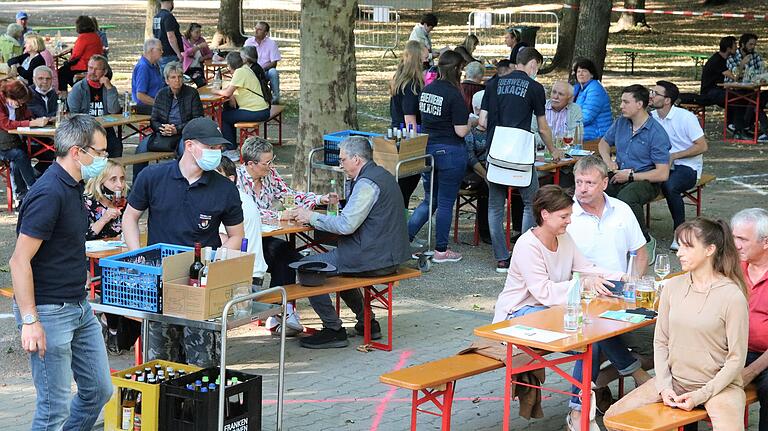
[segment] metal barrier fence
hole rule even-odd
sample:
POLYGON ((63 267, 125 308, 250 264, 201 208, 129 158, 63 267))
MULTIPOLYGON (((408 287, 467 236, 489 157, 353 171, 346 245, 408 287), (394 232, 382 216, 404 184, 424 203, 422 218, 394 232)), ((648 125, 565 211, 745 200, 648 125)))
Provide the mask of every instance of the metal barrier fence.
POLYGON ((278 41, 299 43, 300 37, 300 2, 288 1, 273 2, 254 0, 244 0, 242 6, 242 30, 247 35, 252 36, 257 22, 262 21, 269 23, 270 27, 270 37, 278 41))
POLYGON ((362 48, 384 49, 384 58, 390 51, 394 57, 397 56, 394 50, 398 47, 400 34, 400 17, 396 9, 386 6, 359 5, 355 26, 355 47, 362 48))
POLYGON ((553 56, 557 48, 560 22, 557 14, 553 12, 537 12, 506 10, 481 10, 469 12, 467 23, 469 34, 475 34, 481 42, 476 51, 476 56, 502 57, 509 55, 510 48, 505 45, 504 38, 507 26, 530 26, 539 27, 536 37, 536 48, 545 56, 553 56))

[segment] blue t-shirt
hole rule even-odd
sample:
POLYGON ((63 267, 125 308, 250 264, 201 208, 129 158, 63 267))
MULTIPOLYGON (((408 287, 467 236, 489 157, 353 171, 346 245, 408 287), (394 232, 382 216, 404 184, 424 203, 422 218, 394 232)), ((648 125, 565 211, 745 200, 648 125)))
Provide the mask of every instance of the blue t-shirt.
POLYGON ((23 201, 18 218, 16 232, 43 241, 31 262, 33 276, 35 303, 39 305, 81 301, 87 296, 84 287, 87 280, 87 271, 85 249, 85 241, 89 226, 88 215, 83 196, 83 183, 77 181, 55 161, 30 189, 23 201))
POLYGON ((633 134, 631 120, 620 115, 613 123, 604 136, 604 138, 609 145, 616 147, 616 159, 619 169, 631 169, 635 172, 644 172, 654 169, 656 164, 669 164, 671 146, 668 135, 662 126, 650 116, 637 132, 633 134))
POLYGON ((166 85, 159 68, 157 64, 153 65, 142 55, 134 68, 132 75, 132 100, 139 105, 146 105, 138 99, 137 94, 139 92, 143 93, 153 98, 155 98, 160 89, 166 85))
POLYGON ((437 80, 423 88, 419 101, 419 110, 421 114, 422 131, 428 134, 428 145, 439 144, 464 145, 464 139, 455 134, 454 125, 468 125, 469 112, 464 102, 460 89, 449 82, 444 80, 437 80))
POLYGON ((244 219, 239 194, 234 183, 218 173, 212 171, 204 172, 200 179, 190 185, 180 170, 177 161, 149 166, 136 178, 128 200, 129 205, 139 211, 149 210, 148 223, 148 246, 160 242, 180 245, 193 246, 195 242, 199 242, 204 246, 219 247, 221 243, 218 231, 219 225, 232 226, 242 223, 244 219))

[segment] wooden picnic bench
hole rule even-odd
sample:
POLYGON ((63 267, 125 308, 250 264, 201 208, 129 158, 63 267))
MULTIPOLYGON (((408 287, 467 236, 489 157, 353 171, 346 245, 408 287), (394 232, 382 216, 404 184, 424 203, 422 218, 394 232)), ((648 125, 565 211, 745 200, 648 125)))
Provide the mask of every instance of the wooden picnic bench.
POLYGON ((639 54, 643 54, 668 57, 688 57, 694 59, 694 79, 698 79, 698 72, 699 66, 704 64, 711 54, 707 54, 694 52, 674 51, 666 51, 649 49, 629 48, 613 48, 614 52, 623 54, 625 56, 624 71, 626 74, 628 62, 630 65, 630 74, 634 74, 634 63, 639 54))
MULTIPOLYGON (((364 337, 364 344, 382 350, 391 351, 393 343, 393 288, 396 283, 402 280, 419 277, 422 273, 415 269, 401 266, 396 273, 384 276, 370 277, 339 276, 329 277, 324 285, 312 287, 295 284, 284 286, 287 294, 287 301, 293 301, 319 295, 334 293, 360 288, 364 289, 365 322, 364 337), (371 320, 370 316, 372 307, 387 310, 387 344, 371 341, 371 320), (383 285, 387 286, 383 289, 378 289, 373 285, 383 285), (371 305, 375 301, 378 305, 371 305)), ((262 297, 258 300, 263 303, 274 304, 281 303, 282 299, 279 293, 262 297)), ((337 312, 339 308, 339 299, 337 295, 337 312)))
MULTIPOLYGON (((662 403, 654 403, 611 417, 604 418, 604 424, 609 428, 622 431, 668 431, 673 429, 683 431, 685 425, 708 419, 707 411, 701 407, 688 411, 667 406, 662 403)), ((747 410, 749 405, 757 401, 757 390, 752 384, 745 388, 747 410)), ((745 411, 745 425, 748 417, 745 411)))
MULTIPOLYGON (((39 34, 43 34, 44 32, 63 31, 76 31, 76 26, 61 26, 39 27, 36 26, 32 29, 39 34)), ((99 29, 104 31, 117 28, 117 25, 103 25, 99 24, 99 29)))
POLYGON ((171 159, 175 157, 175 152, 145 152, 147 153, 132 154, 110 159, 111 160, 124 166, 135 165, 135 164, 146 163, 167 159, 171 159))
POLYGON ((11 286, 7 287, 4 287, 0 288, 0 296, 9 297, 7 298, 12 298, 14 294, 13 293, 13 287, 11 286))
MULTIPOLYGON (((683 193, 683 198, 688 200, 687 204, 692 205, 696 207, 696 213, 697 217, 701 215, 702 193, 705 186, 715 180, 716 180, 716 176, 709 174, 702 174, 695 187, 690 190, 683 193)), ((660 192, 654 200, 646 204, 645 212, 646 226, 650 227, 651 220, 650 213, 650 204, 657 201, 665 200, 664 194, 660 192)))
POLYGON ((268 126, 271 124, 277 125, 278 129, 278 140, 276 145, 282 145, 282 113, 285 107, 281 105, 272 105, 270 109, 270 115, 268 119, 263 122, 241 122, 235 123, 235 127, 239 132, 239 145, 241 149, 245 140, 250 136, 258 136, 260 127, 263 123, 263 135, 264 139, 267 139, 268 126))

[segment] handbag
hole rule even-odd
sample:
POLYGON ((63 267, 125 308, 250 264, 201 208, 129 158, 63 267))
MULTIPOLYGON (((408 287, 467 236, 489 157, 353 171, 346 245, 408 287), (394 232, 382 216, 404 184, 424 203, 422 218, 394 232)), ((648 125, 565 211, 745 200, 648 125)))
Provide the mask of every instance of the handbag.
POLYGON ((489 182, 518 187, 527 187, 531 184, 535 159, 535 142, 533 133, 517 128, 496 126, 487 159, 488 163, 487 178, 489 182))
POLYGON ((180 134, 169 136, 165 136, 158 133, 155 133, 149 137, 148 147, 149 151, 154 152, 171 152, 175 151, 179 143, 181 138, 180 134))

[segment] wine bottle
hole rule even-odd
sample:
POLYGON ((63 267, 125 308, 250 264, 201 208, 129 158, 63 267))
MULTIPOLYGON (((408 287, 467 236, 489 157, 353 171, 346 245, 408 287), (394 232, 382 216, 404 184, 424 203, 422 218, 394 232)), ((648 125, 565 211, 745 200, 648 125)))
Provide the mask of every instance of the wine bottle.
POLYGON ((200 272, 200 279, 199 284, 202 289, 207 287, 209 268, 211 260, 211 249, 207 247, 205 249, 205 258, 204 265, 200 272))
POLYGON ((200 273, 203 268, 203 264, 201 260, 201 243, 195 241, 194 250, 194 261, 191 265, 189 269, 189 286, 200 287, 200 273))
POLYGON ((142 418, 142 399, 141 392, 138 392, 135 403, 134 412, 133 427, 133 431, 141 431, 142 427, 141 416, 142 418))

